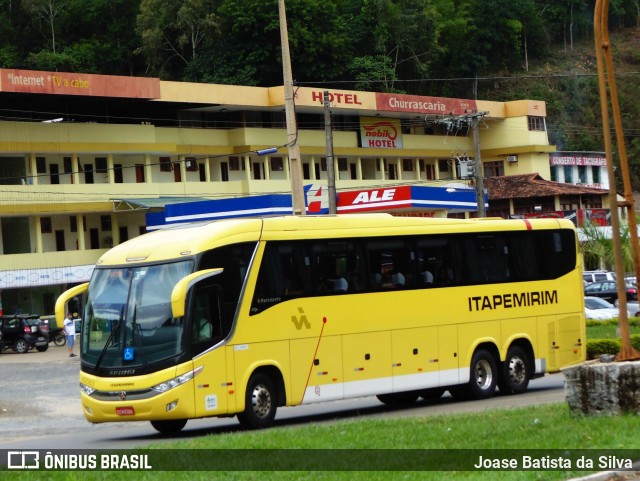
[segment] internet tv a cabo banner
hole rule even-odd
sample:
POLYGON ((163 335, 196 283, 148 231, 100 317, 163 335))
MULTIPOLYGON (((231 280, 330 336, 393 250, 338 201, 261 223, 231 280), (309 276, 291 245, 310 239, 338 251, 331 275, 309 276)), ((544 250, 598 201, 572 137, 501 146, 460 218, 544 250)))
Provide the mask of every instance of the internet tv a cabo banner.
POLYGON ((81 73, 51 72, 10 69, 0 69, 0 91, 5 92, 44 94, 77 95, 88 96, 115 97, 150 99, 156 99, 160 97, 160 82, 158 78, 149 78, 87 74, 81 73))

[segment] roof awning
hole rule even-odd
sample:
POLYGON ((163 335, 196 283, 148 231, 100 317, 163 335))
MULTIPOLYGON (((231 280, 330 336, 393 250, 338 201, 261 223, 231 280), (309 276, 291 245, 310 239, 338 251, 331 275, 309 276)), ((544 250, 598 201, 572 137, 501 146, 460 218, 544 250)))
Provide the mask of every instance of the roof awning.
POLYGON ((185 197, 159 197, 155 198, 136 198, 112 199, 114 212, 137 211, 158 211, 163 210, 168 204, 176 204, 188 202, 193 202, 207 200, 203 198, 185 197))

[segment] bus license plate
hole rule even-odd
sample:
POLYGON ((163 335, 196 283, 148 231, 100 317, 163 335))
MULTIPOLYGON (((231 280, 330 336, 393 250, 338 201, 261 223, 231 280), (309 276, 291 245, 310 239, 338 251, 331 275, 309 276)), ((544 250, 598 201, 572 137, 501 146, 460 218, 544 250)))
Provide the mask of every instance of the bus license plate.
POLYGON ((116 407, 116 414, 120 416, 131 416, 135 414, 134 408, 131 406, 128 406, 124 407, 116 407))

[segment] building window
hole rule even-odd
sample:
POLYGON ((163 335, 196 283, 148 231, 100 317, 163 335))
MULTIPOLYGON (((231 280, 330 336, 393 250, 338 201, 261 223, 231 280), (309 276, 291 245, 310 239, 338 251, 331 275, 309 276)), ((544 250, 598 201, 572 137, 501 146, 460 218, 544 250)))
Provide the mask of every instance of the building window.
POLYGON ((76 216, 71 216, 70 219, 70 231, 73 232, 77 232, 77 220, 76 216))
POLYGON ((121 164, 114 164, 114 182, 117 183, 123 183, 123 165, 121 164))
POLYGON ((95 170, 96 173, 107 173, 107 158, 101 157, 96 157, 95 160, 96 169, 95 170))
POLYGON ((403 172, 412 172, 414 169, 413 164, 413 160, 411 159, 403 159, 402 162, 402 166, 403 172))
POLYGON ((161 157, 159 158, 160 166, 160 171, 163 172, 171 172, 172 168, 171 161, 169 157, 161 157))
POLYGON ((572 166, 564 166, 564 182, 566 183, 573 184, 573 177, 572 173, 573 169, 572 166))
POLYGON ((63 160, 63 169, 64 173, 71 173, 72 171, 72 158, 70 157, 64 157, 63 160))
POLYGON ((600 184, 601 182, 601 172, 600 167, 594 166, 592 166, 592 175, 593 183, 596 184, 600 184))
POLYGON ((578 175, 579 183, 586 184, 587 182, 587 171, 586 166, 578 166, 578 175))
POLYGON ((197 161, 195 157, 189 157, 185 158, 185 163, 186 169, 187 171, 196 172, 198 171, 198 165, 197 161))
POLYGON ((536 116, 528 116, 528 130, 533 131, 546 131, 545 124, 545 119, 544 117, 536 116))
POLYGON ((484 177, 491 177, 504 176, 504 161, 496 161, 494 162, 487 162, 483 163, 484 173, 484 177))
POLYGON ((48 233, 52 233, 52 221, 51 217, 41 217, 40 219, 41 231, 42 234, 48 233))
POLYGON ((229 170, 232 171, 239 171, 240 169, 240 161, 239 157, 235 156, 231 156, 230 158, 229 156, 229 170))
POLYGON ((558 182, 558 170, 557 166, 552 166, 550 169, 551 181, 558 182))
POLYGON ((271 171, 277 172, 285 170, 284 169, 283 158, 281 157, 271 157, 270 160, 270 165, 271 171))
POLYGON ((46 158, 44 157, 36 157, 36 169, 38 174, 46 174, 46 158))
POLYGON ((110 232, 112 229, 112 223, 111 216, 109 215, 102 215, 101 217, 100 215, 101 226, 101 230, 105 232, 110 232))
POLYGON ((348 169, 348 163, 347 158, 338 158, 338 170, 341 171, 347 171, 348 169))
POLYGON ((447 172, 450 170, 449 167, 449 160, 447 159, 441 159, 438 161, 439 171, 440 172, 447 172))

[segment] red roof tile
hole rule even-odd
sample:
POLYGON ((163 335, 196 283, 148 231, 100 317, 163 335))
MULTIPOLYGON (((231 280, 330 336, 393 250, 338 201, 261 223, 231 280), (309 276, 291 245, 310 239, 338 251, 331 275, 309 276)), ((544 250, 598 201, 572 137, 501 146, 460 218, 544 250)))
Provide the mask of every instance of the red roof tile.
POLYGON ((489 200, 495 200, 515 198, 550 197, 558 195, 607 195, 609 190, 569 184, 544 180, 538 173, 531 173, 531 174, 491 177, 484 179, 484 185, 487 191, 489 200))

